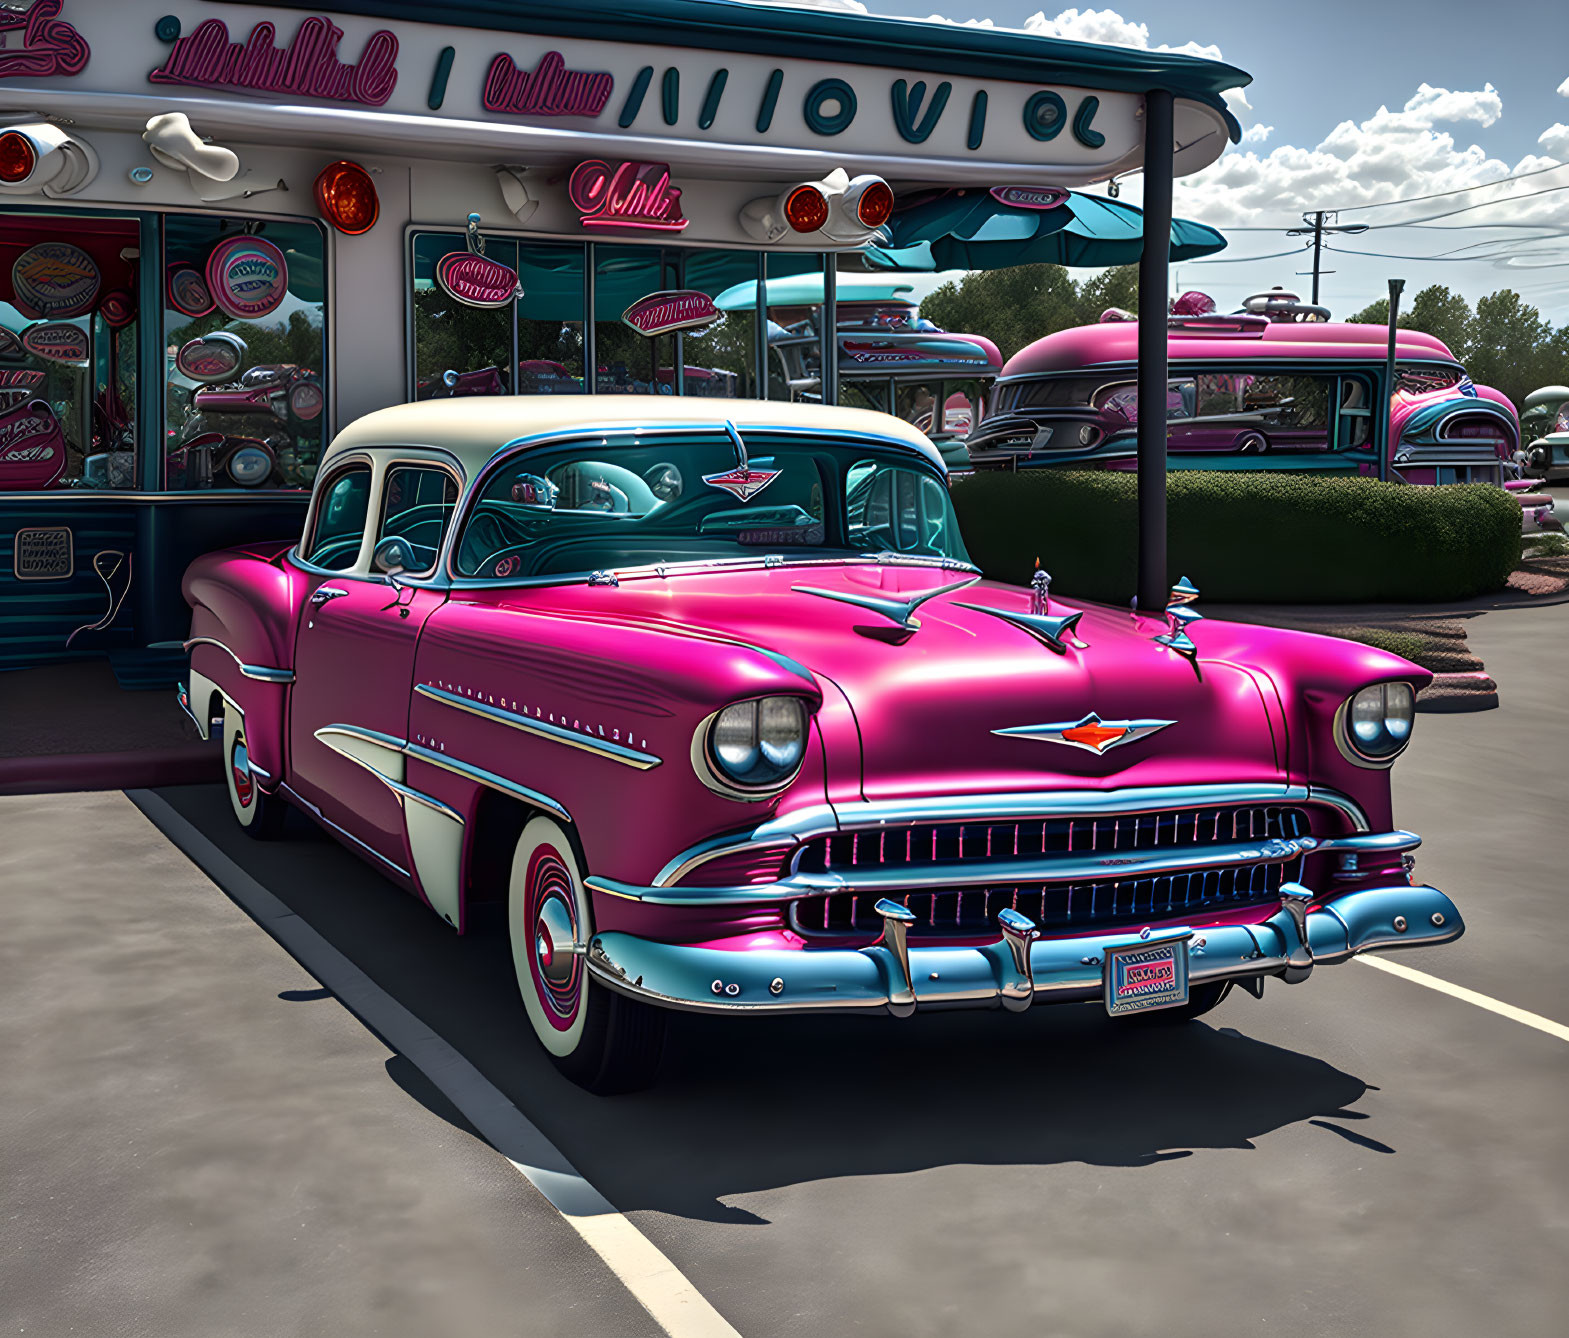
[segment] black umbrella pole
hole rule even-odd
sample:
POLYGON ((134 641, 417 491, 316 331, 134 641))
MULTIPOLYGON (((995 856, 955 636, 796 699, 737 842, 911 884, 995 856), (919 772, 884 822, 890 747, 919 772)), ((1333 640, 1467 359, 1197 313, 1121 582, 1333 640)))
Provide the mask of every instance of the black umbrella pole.
POLYGON ((1152 90, 1145 97, 1143 247, 1139 270, 1138 317, 1138 392, 1137 447, 1138 549, 1137 604, 1140 611, 1158 613, 1164 608, 1169 590, 1167 567, 1167 385, 1168 381, 1167 302, 1173 178, 1173 97, 1168 91, 1152 90))

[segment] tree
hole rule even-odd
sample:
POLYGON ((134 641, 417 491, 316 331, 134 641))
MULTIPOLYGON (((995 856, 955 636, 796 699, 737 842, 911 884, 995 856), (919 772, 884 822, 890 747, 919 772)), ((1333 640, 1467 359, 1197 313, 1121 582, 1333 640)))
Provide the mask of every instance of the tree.
POLYGON ((1536 308, 1525 303, 1515 291, 1506 289, 1478 300, 1467 369, 1475 380, 1500 390, 1518 407, 1532 390, 1561 374, 1561 362, 1554 358, 1554 332, 1536 308))
POLYGON ((1042 264, 967 273, 960 282, 942 285, 921 302, 921 313, 948 331, 982 334, 994 340, 1006 359, 1036 340, 1057 331, 1095 322, 1107 307, 1137 307, 1137 266, 1115 268, 1077 285, 1063 266, 1042 264))
MULTIPOLYGON (((1442 340, 1462 363, 1475 381, 1501 391, 1519 408, 1528 394, 1539 386, 1569 377, 1569 324, 1556 330, 1513 290, 1505 289, 1479 299, 1474 312, 1464 298, 1441 285, 1432 285, 1417 294, 1409 310, 1399 317, 1398 326, 1428 333, 1442 340)), ((1349 318, 1354 323, 1388 324, 1388 299, 1379 299, 1349 318)))

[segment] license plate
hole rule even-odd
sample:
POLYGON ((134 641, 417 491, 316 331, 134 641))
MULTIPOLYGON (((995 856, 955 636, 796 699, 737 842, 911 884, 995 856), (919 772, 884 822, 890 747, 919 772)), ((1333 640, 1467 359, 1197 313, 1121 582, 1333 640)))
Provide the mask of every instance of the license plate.
POLYGON ((1119 1015, 1183 1005, 1188 1001, 1188 940, 1184 937, 1107 949, 1104 956, 1104 1000, 1108 1014, 1119 1015))

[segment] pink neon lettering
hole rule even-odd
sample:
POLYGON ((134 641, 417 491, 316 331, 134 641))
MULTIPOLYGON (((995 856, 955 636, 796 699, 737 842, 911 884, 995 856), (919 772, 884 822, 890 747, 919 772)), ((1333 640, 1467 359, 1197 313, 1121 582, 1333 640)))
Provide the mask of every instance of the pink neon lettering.
POLYGON ((521 70, 506 53, 496 55, 489 68, 483 89, 482 104, 487 111, 532 115, 597 117, 603 110, 613 89, 613 77, 610 73, 568 70, 560 53, 551 50, 545 54, 533 71, 521 70))
POLYGON ((388 100, 396 84, 398 44, 395 34, 383 29, 369 36, 357 65, 346 65, 338 57, 338 45, 345 34, 327 19, 315 16, 303 20, 288 48, 280 50, 274 44, 276 30, 272 22, 258 22, 243 43, 232 41, 225 22, 215 19, 204 20, 189 36, 178 38, 165 64, 148 75, 151 82, 293 94, 381 107, 388 100))
POLYGON ((56 17, 62 8, 62 0, 36 0, 24 15, 18 15, 13 8, 0 22, 0 78, 21 77, 72 76, 84 69, 91 55, 88 45, 71 24, 56 17), (13 45, 8 40, 18 29, 22 29, 20 43, 13 45))
POLYGON ((568 194, 585 228, 627 228, 670 231, 683 231, 689 223, 682 215, 679 202, 680 190, 670 185, 668 166, 663 164, 623 162, 612 171, 608 163, 598 160, 588 160, 578 165, 569 179, 568 194))

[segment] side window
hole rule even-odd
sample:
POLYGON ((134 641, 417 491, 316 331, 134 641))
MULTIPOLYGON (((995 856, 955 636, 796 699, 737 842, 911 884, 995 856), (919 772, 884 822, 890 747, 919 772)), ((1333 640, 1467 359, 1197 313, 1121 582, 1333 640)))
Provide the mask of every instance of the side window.
POLYGON ((337 571, 345 570, 354 565, 358 556, 367 521, 370 492, 371 472, 368 465, 353 465, 333 477, 318 497, 315 524, 304 553, 305 560, 317 566, 337 571))
POLYGON ((458 495, 457 484, 447 471, 432 466, 398 465, 389 469, 384 487, 380 522, 376 536, 376 544, 390 537, 400 538, 409 544, 412 560, 405 563, 408 575, 426 574, 434 570, 441 543, 455 508, 458 495))
POLYGON ((846 474, 846 495, 849 545, 863 550, 942 555, 949 553, 954 537, 948 531, 951 513, 945 488, 928 474, 872 461, 859 461, 846 474))

